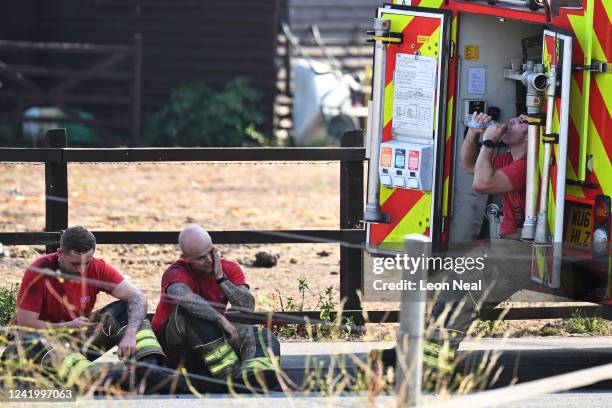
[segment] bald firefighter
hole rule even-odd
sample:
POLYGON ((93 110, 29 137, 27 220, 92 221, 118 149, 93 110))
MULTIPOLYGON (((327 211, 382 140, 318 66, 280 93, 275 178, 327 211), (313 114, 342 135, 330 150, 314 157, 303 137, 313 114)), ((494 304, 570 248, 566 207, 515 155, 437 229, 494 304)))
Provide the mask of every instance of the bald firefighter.
POLYGON ((232 323, 224 316, 228 301, 236 310, 253 311, 255 301, 239 264, 233 261, 220 258, 207 231, 200 226, 192 225, 182 230, 179 236, 181 255, 163 274, 161 285, 161 298, 151 325, 168 356, 170 366, 185 366, 190 373, 198 373, 209 380, 200 381, 200 387, 209 392, 227 390, 228 384, 238 391, 245 385, 251 392, 256 388, 270 389, 277 386, 276 374, 271 357, 280 355, 280 344, 274 335, 264 328, 232 323))
POLYGON ((25 272, 19 289, 15 322, 17 326, 12 336, 12 340, 3 355, 4 364, 12 362, 23 368, 26 364, 19 358, 25 354, 31 364, 54 377, 58 383, 67 386, 86 386, 95 381, 101 382, 111 377, 100 378, 104 375, 92 361, 114 346, 118 345, 118 354, 126 363, 135 365, 137 380, 149 379, 158 384, 161 373, 156 369, 165 361, 165 356, 146 317, 147 301, 143 293, 127 280, 113 267, 101 259, 93 257, 97 243, 92 233, 80 226, 68 228, 63 232, 57 252, 37 258, 25 272), (105 292, 118 299, 92 315, 98 292, 105 292), (56 271, 55 275, 47 272, 56 271))

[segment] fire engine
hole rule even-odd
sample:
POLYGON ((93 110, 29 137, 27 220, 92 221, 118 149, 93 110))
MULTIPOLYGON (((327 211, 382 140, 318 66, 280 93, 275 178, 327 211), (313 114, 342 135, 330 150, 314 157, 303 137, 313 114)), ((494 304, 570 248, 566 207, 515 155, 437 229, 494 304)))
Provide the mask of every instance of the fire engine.
POLYGON ((366 143, 366 154, 369 160, 367 200, 364 217, 367 230, 367 252, 381 255, 402 253, 404 236, 419 233, 438 247, 445 248, 455 242, 471 241, 496 234, 495 226, 499 211, 495 204, 496 198, 478 194, 472 190, 472 177, 461 170, 458 156, 466 129, 465 120, 474 111, 492 113, 501 122, 526 111, 528 116, 528 140, 525 220, 521 234, 521 240, 533 243, 531 279, 543 290, 571 298, 612 305, 612 265, 609 246, 612 185, 612 78, 608 62, 612 54, 612 1, 605 0, 406 0, 383 5, 376 10, 370 40, 374 47, 372 98, 369 104, 366 143))

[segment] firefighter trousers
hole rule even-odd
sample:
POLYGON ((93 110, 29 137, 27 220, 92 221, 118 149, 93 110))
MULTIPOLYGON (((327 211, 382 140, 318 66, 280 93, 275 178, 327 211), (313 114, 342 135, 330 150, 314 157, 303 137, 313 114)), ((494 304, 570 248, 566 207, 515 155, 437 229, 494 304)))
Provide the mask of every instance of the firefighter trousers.
MULTIPOLYGON (((465 336, 473 322, 477 319, 480 309, 493 308, 510 297, 515 293, 532 285, 531 276, 531 244, 515 239, 503 238, 480 243, 457 258, 462 258, 467 262, 480 261, 483 267, 467 269, 458 274, 456 270, 435 275, 430 281, 446 281, 453 285, 452 281, 460 281, 466 287, 479 289, 439 291, 432 312, 432 323, 429 329, 428 338, 437 343, 447 342, 455 349, 465 336)), ((454 250, 450 249, 458 256, 461 248, 454 250)))
MULTIPOLYGON (((128 323, 127 303, 123 301, 116 301, 99 310, 92 319, 97 325, 93 331, 85 331, 76 329, 32 330, 19 329, 11 334, 11 340, 2 357, 3 364, 13 365, 19 372, 36 371, 63 386, 85 386, 107 375, 92 362, 121 341, 128 323)), ((143 319, 137 332, 135 352, 129 359, 134 366, 138 383, 165 362, 165 355, 147 319, 143 319)))
POLYGON ((172 367, 183 366, 190 374, 194 374, 190 380, 201 392, 225 392, 229 391, 244 392, 256 392, 278 388, 277 371, 280 354, 280 344, 275 335, 265 328, 242 324, 235 324, 239 337, 239 345, 231 346, 221 329, 214 323, 191 316, 183 307, 177 306, 167 322, 160 340, 172 367))

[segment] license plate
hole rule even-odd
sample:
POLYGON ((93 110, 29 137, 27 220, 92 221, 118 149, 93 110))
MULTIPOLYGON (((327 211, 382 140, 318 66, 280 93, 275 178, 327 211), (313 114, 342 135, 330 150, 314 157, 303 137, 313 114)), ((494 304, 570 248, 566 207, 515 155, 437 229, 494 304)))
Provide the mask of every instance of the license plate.
POLYGON ((585 203, 567 202, 569 206, 567 214, 564 241, 576 246, 586 247, 590 247, 592 242, 593 218, 593 206, 585 203))

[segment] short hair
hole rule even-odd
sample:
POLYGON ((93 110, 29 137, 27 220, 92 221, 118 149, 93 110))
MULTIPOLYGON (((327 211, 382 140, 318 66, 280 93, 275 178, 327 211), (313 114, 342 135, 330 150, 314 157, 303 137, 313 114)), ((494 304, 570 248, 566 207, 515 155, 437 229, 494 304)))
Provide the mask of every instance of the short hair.
POLYGON ((81 226, 67 228, 62 234, 60 240, 60 248, 65 252, 71 251, 79 254, 83 254, 88 252, 96 247, 96 240, 93 234, 85 228, 81 226))

